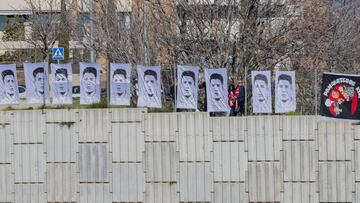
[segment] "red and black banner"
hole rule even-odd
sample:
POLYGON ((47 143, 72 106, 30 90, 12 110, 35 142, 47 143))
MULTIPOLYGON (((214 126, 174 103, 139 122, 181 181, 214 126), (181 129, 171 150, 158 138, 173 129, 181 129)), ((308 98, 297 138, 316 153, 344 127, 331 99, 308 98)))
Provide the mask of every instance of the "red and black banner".
POLYGON ((323 116, 342 119, 360 120, 360 110, 359 106, 360 92, 360 75, 341 74, 333 73, 324 73, 323 75, 321 97, 321 115, 323 116))

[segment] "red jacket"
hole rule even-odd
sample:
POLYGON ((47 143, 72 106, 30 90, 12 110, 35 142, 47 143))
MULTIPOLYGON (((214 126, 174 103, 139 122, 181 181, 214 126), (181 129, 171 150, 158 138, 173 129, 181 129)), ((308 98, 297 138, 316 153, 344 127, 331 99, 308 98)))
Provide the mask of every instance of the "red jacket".
POLYGON ((239 98, 241 88, 238 85, 235 90, 235 93, 232 91, 229 92, 228 97, 228 103, 231 108, 234 107, 235 107, 236 110, 238 107, 238 96, 239 98))

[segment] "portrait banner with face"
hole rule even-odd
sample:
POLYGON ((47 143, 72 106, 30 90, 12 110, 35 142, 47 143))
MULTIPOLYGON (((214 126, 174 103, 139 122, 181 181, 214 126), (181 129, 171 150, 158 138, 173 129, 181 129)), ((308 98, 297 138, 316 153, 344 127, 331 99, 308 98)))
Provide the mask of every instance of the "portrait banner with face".
POLYGON ((130 81, 131 75, 131 64, 117 64, 111 63, 110 66, 110 104, 113 105, 123 105, 127 106, 130 105, 130 100, 131 94, 130 89, 131 79, 130 81))
POLYGON ((271 87, 271 72, 269 71, 252 71, 252 93, 253 109, 253 113, 272 113, 272 108, 271 87))
POLYGON ((275 113, 281 113, 294 112, 296 109, 296 102, 295 75, 295 71, 276 71, 275 92, 275 113))
POLYGON ((197 109, 198 97, 198 77, 199 67, 194 66, 190 66, 178 65, 177 68, 177 79, 178 77, 177 95, 176 108, 185 109, 197 109))
POLYGON ((16 65, 14 64, 8 64, 4 65, 0 65, 1 79, 1 84, 0 105, 15 105, 19 104, 19 98, 18 85, 16 71, 16 65))
POLYGON ((44 62, 45 63, 24 63, 25 80, 26 86, 26 99, 28 104, 43 104, 45 99, 45 103, 49 103, 49 95, 48 74, 48 64, 44 62))
POLYGON ((100 83, 100 64, 98 63, 80 63, 80 104, 84 104, 86 105, 100 102, 100 90, 101 92, 100 83))
POLYGON ((138 66, 137 68, 138 80, 138 86, 139 90, 138 95, 138 99, 137 106, 139 107, 160 108, 162 107, 161 98, 161 81, 160 66, 138 66))
POLYGON ((51 64, 51 74, 52 78, 51 82, 52 86, 52 92, 53 98, 52 103, 55 104, 72 104, 72 69, 71 64, 51 64))
POLYGON ((339 119, 360 120, 360 108, 359 104, 360 94, 360 76, 358 75, 347 74, 327 73, 323 73, 322 83, 321 98, 321 111, 320 115, 325 117, 339 119))
POLYGON ((227 73, 225 68, 220 68, 216 69, 205 69, 205 80, 206 84, 207 102, 207 111, 210 112, 228 112, 229 110, 227 92, 227 73))

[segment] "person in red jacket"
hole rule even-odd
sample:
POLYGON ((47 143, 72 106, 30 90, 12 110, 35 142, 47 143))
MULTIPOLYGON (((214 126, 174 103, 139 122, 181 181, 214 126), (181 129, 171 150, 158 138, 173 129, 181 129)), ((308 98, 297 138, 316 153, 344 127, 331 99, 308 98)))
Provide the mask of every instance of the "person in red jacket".
POLYGON ((235 89, 235 94, 237 98, 238 106, 237 113, 241 113, 239 114, 243 115, 245 111, 245 87, 243 86, 243 82, 244 81, 240 80, 239 79, 238 84, 235 89))
POLYGON ((236 116, 237 113, 236 112, 238 108, 237 96, 236 94, 234 85, 230 84, 232 85, 229 85, 228 90, 228 104, 230 108, 230 116, 236 116))
POLYGON ((244 114, 245 108, 244 109, 245 99, 245 88, 244 88, 242 80, 239 80, 237 85, 235 88, 234 85, 230 85, 228 91, 228 102, 231 110, 230 111, 230 116, 237 116, 238 113, 243 114, 244 114))

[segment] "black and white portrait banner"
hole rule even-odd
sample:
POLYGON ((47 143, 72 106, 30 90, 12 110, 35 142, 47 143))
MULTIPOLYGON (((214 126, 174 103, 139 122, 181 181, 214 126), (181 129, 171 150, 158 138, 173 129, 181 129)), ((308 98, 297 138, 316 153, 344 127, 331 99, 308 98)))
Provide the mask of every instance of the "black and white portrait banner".
POLYGON ((225 68, 219 68, 217 69, 205 69, 206 92, 207 94, 207 111, 210 112, 228 112, 229 110, 227 92, 227 73, 225 68))
POLYGON ((130 88, 131 80, 130 82, 131 70, 131 64, 119 64, 111 63, 110 66, 110 104, 113 105, 130 105, 130 99, 131 95, 130 92, 130 88))
POLYGON ((321 95, 321 115, 326 117, 342 119, 356 120, 360 120, 360 110, 359 106, 360 92, 360 75, 343 74, 331 73, 323 73, 323 77, 321 95))
POLYGON ((271 72, 269 71, 252 71, 252 93, 253 109, 253 113, 272 113, 271 89, 271 72))
POLYGON ((162 107, 161 98, 161 81, 160 66, 137 66, 138 82, 138 89, 139 87, 138 95, 138 99, 137 106, 139 107, 160 108, 162 107))
POLYGON ((177 95, 176 108, 185 109, 197 109, 198 93, 198 79, 199 67, 195 66, 190 66, 178 65, 177 68, 177 76, 178 80, 177 91, 177 95))
POLYGON ((19 104, 19 98, 18 85, 16 71, 16 65, 14 64, 3 64, 5 65, 0 65, 1 79, 1 84, 0 82, 1 87, 0 100, 0 105, 14 105, 19 104))
POLYGON ((98 63, 80 63, 80 104, 88 104, 99 103, 100 101, 100 95, 101 91, 100 86, 100 64, 98 63))
POLYGON ((71 64, 51 64, 51 73, 52 95, 53 95, 52 99, 52 103, 55 104, 72 104, 72 69, 71 64))
POLYGON ((36 104, 49 103, 49 95, 48 74, 48 64, 44 62, 45 63, 24 63, 25 80, 26 86, 26 97, 27 103, 32 104, 36 104))
POLYGON ((296 109, 296 100, 295 71, 276 71, 275 92, 275 113, 281 113, 294 112, 296 109))

